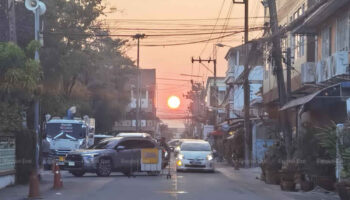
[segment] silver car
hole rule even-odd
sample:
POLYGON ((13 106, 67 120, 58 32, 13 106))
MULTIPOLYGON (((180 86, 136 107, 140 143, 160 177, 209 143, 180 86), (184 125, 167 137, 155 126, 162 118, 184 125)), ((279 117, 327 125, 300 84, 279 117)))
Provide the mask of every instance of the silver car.
POLYGON ((114 137, 103 140, 97 144, 93 145, 90 149, 83 149, 68 153, 65 160, 65 169, 66 169, 75 176, 83 176, 86 172, 90 172, 95 173, 99 176, 109 176, 111 172, 121 172, 126 175, 130 175, 134 172, 140 171, 141 167, 141 149, 150 148, 160 148, 156 141, 150 138, 138 137, 114 137))
POLYGON ((209 143, 205 141, 201 140, 186 140, 188 141, 183 141, 179 148, 179 152, 176 159, 176 170, 178 171, 191 170, 201 170, 210 172, 214 172, 215 171, 213 158, 211 147, 209 143))

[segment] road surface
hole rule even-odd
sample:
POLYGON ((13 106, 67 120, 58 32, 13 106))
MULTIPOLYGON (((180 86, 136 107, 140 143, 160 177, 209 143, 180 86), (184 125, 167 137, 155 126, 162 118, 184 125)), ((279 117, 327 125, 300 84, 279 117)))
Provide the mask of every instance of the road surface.
MULTIPOLYGON (((215 173, 182 172, 178 173, 173 172, 171 179, 166 179, 166 175, 158 176, 149 176, 142 174, 129 178, 118 173, 114 173, 109 177, 98 177, 94 174, 87 174, 83 177, 77 178, 66 172, 62 172, 62 176, 64 188, 59 190, 48 189, 42 193, 42 199, 59 200, 95 200, 97 199, 120 200, 217 200, 235 199, 236 200, 301 200, 305 199, 312 200, 327 200, 340 199, 333 193, 327 194, 320 192, 284 192, 279 189, 279 186, 272 185, 268 185, 261 181, 256 179, 258 175, 258 169, 248 170, 243 169, 236 171, 231 167, 223 165, 218 165, 215 173)), ((12 200, 23 199, 27 194, 28 188, 23 186, 17 186, 0 191, 0 199, 12 200)), ((51 187, 52 174, 48 174, 45 179, 44 184, 47 188, 51 187)))

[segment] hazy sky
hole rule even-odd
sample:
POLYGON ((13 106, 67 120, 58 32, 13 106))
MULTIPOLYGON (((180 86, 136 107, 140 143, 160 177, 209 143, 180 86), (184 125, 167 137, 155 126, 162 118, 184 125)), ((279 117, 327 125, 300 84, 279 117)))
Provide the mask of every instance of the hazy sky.
MULTIPOLYGON (((173 36, 165 37, 148 37, 142 40, 142 44, 163 44, 189 42, 209 39, 211 35, 190 36, 176 37, 172 34, 207 33, 221 33, 219 34, 212 34, 211 38, 219 37, 238 30, 241 30, 244 24, 244 6, 240 4, 236 4, 231 7, 232 0, 107 0, 107 10, 114 8, 113 12, 109 13, 106 17, 107 21, 111 28, 112 33, 117 34, 128 34, 145 33, 149 35, 156 34, 169 34, 173 36), (163 29, 161 30, 135 30, 136 28, 151 29, 163 29), (217 22, 217 19, 222 6, 220 18, 217 22), (228 16, 234 19, 225 20, 228 16), (215 24, 217 24, 214 31, 213 29, 215 24), (208 19, 206 20, 195 20, 197 19, 208 19)), ((205 59, 213 56, 213 48, 216 43, 221 43, 231 46, 236 46, 242 44, 242 34, 238 34, 222 39, 217 39, 213 41, 197 44, 178 46, 140 47, 140 64, 141 68, 157 68, 157 87, 158 91, 157 100, 157 104, 158 114, 161 118, 175 112, 167 107, 167 98, 171 95, 175 95, 181 97, 182 103, 177 113, 182 115, 187 108, 188 102, 182 97, 190 88, 190 81, 168 80, 164 80, 164 78, 177 79, 190 79, 190 77, 183 76, 179 74, 191 74, 202 77, 193 79, 197 81, 205 82, 207 76, 213 76, 210 72, 201 65, 191 63, 191 56, 196 57, 200 56, 205 59)), ((253 17, 263 17, 263 11, 260 0, 250 0, 250 26, 261 26, 263 19, 253 17)), ((227 64, 224 57, 229 47, 217 48, 217 72, 218 76, 224 76, 227 69, 227 64)), ((136 60, 136 49, 134 46, 127 49, 126 54, 136 60)), ((250 34, 250 38, 254 38, 260 35, 256 32, 250 34)), ((214 65, 206 63, 204 64, 212 70, 214 65)), ((172 126, 181 125, 181 120, 180 123, 172 123, 172 126)), ((130 44, 135 46, 135 41, 131 41, 130 44)))

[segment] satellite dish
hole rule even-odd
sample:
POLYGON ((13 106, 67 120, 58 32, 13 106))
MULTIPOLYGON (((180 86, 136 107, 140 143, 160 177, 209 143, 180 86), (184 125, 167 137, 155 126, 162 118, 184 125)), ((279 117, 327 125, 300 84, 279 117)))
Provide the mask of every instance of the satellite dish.
MULTIPOLYGON (((25 0, 25 7, 29 10, 33 11, 34 12, 39 6, 39 0, 25 0)), ((46 11, 46 8, 45 9, 46 11)))

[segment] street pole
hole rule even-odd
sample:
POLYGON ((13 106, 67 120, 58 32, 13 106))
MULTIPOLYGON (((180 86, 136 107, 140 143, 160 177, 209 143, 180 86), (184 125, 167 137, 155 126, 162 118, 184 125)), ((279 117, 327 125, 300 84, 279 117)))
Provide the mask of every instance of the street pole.
MULTIPOLYGON (((244 72, 243 70, 244 76, 243 84, 244 94, 244 152, 245 166, 246 168, 251 166, 251 138, 250 117, 250 94, 249 73, 249 62, 246 62, 244 66, 244 72)), ((238 1, 233 0, 234 5, 235 4, 244 4, 245 9, 244 26, 244 30, 245 56, 248 57, 248 46, 249 34, 248 36, 249 23, 248 18, 249 20, 249 7, 248 0, 245 0, 237 2, 238 1)))
MULTIPOLYGON (((40 15, 43 15, 46 11, 46 5, 42 2, 38 0, 34 1, 26 0, 25 2, 25 6, 26 8, 34 13, 34 32, 35 40, 38 41, 40 40, 40 15)), ((35 142, 36 146, 35 151, 35 168, 38 172, 39 168, 39 154, 40 150, 39 137, 39 102, 39 97, 36 97, 34 105, 34 128, 36 136, 36 140, 35 142)), ((35 53, 35 60, 39 63, 40 61, 38 48, 35 53)))
POLYGON ((136 91, 137 95, 136 93, 136 132, 139 132, 141 128, 140 121, 140 85, 140 68, 139 64, 140 48, 140 39, 143 39, 145 36, 145 34, 137 34, 132 37, 137 40, 137 76, 136 91))
MULTIPOLYGON (((280 34, 278 34, 279 30, 278 24, 276 4, 275 0, 267 0, 268 5, 270 14, 270 23, 272 34, 274 36, 272 42, 273 46, 272 51, 272 56, 275 64, 273 72, 276 77, 279 97, 279 101, 280 107, 287 103, 287 97, 283 71, 282 64, 282 53, 280 41, 280 34)), ((281 124, 281 128, 284 134, 284 138, 287 155, 287 160, 291 159, 292 149, 292 134, 291 130, 287 111, 281 111, 280 114, 281 124)))
POLYGON ((9 28, 9 41, 10 41, 16 44, 17 42, 16 24, 15 4, 15 1, 13 0, 8 0, 7 8, 8 12, 9 28))

